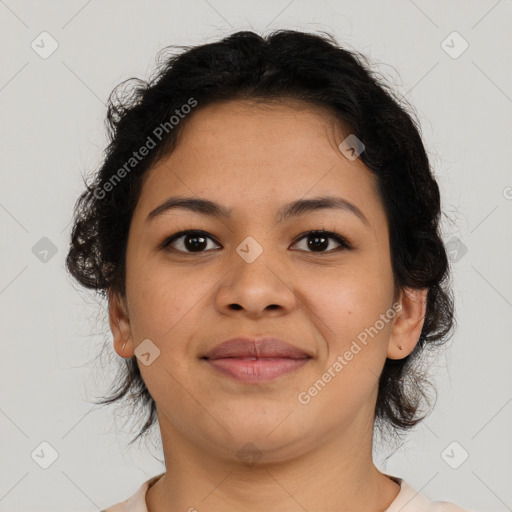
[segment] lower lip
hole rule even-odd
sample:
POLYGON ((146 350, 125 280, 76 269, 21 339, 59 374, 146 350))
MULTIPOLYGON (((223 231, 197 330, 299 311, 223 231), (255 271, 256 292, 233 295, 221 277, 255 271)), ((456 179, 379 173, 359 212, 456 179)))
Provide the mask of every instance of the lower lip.
POLYGON ((268 381, 292 372, 296 370, 308 362, 310 358, 295 359, 287 358, 262 358, 258 359, 244 358, 223 358, 213 360, 207 359, 206 361, 216 370, 224 374, 246 383, 258 383, 268 381))

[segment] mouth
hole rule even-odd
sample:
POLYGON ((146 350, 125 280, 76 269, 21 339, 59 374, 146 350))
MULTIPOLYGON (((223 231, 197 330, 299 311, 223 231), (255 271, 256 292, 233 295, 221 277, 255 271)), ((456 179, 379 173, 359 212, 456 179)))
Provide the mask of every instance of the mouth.
POLYGON ((243 382, 250 383, 257 383, 272 380, 276 378, 292 372, 298 369, 308 362, 312 358, 308 357, 299 359, 285 358, 266 358, 244 357, 231 357, 233 358, 205 359, 208 364, 214 369, 224 375, 229 376, 243 382))
POLYGON ((246 383, 260 383, 273 380, 297 370, 306 364, 312 359, 312 355, 303 350, 276 338, 236 338, 227 341, 215 347, 201 358, 218 374, 246 383))

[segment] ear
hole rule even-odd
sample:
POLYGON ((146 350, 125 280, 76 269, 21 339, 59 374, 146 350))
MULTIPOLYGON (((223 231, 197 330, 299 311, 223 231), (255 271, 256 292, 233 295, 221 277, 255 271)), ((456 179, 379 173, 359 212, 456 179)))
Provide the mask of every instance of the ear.
POLYGON ((125 297, 121 297, 118 293, 113 292, 109 289, 108 293, 109 303, 109 318, 110 326, 114 339, 114 348, 118 355, 124 358, 131 358, 134 354, 134 349, 135 349, 132 337, 128 311, 125 297))
POLYGON ((401 293, 396 315, 393 319, 387 354, 387 358, 392 359, 402 359, 409 355, 414 349, 420 337, 421 331, 423 327, 426 311, 428 288, 423 289, 405 288, 401 293))

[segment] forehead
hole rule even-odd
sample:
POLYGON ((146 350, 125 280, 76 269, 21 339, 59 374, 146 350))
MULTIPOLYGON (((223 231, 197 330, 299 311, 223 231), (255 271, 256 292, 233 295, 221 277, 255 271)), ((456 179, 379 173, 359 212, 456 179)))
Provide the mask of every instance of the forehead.
MULTIPOLYGON (((236 100, 216 103, 197 109, 185 124, 180 143, 181 146, 207 146, 210 153, 217 148, 219 154, 230 153, 233 157, 242 156, 241 151, 237 151, 237 144, 244 148, 247 157, 257 157, 256 152, 248 152, 249 146, 267 144, 273 153, 265 152, 271 159, 279 148, 281 154, 293 149, 302 153, 313 153, 317 150, 325 150, 318 143, 332 144, 334 140, 343 136, 340 121, 325 107, 316 106, 297 100, 285 99, 266 102, 262 100, 236 100), (308 141, 307 146, 303 146, 303 141, 308 141)), ((259 159, 264 158, 265 154, 259 153, 259 159)))
POLYGON ((375 177, 359 159, 349 161, 337 147, 349 133, 328 109, 308 105, 298 101, 258 104, 253 101, 239 100, 209 105, 198 109, 187 119, 175 150, 161 160, 148 172, 138 205, 146 213, 172 195, 183 195, 207 198, 243 214, 245 209, 267 211, 276 210, 284 203, 308 196, 338 195, 369 210, 368 200, 378 201, 375 177))

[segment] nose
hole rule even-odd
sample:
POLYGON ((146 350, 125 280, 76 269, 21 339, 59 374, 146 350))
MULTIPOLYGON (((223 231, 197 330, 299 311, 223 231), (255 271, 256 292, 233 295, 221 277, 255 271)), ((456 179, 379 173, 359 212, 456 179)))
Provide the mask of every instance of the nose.
POLYGON ((232 314, 239 311, 251 318, 259 318, 267 312, 274 316, 289 313, 297 306, 297 298, 293 288, 293 283, 288 282, 290 279, 274 257, 264 252, 250 262, 236 254, 234 260, 230 262, 231 268, 220 281, 216 297, 216 307, 224 314, 232 314))

